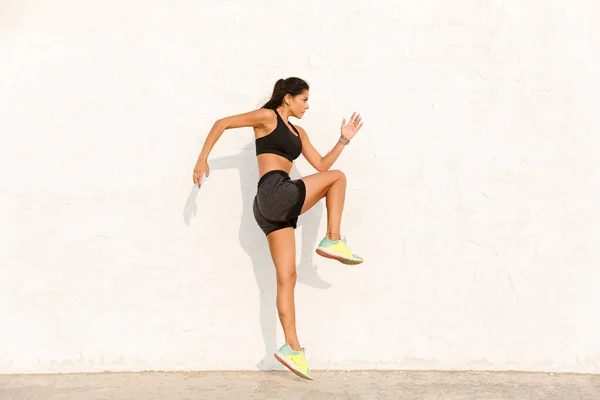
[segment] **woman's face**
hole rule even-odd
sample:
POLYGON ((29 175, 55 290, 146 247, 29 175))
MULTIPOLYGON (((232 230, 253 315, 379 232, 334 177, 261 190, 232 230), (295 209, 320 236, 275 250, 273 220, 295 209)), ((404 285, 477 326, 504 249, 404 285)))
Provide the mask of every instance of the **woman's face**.
POLYGON ((292 115, 300 120, 304 114, 309 108, 308 101, 309 91, 305 89, 305 91, 298 95, 292 97, 289 106, 292 115))

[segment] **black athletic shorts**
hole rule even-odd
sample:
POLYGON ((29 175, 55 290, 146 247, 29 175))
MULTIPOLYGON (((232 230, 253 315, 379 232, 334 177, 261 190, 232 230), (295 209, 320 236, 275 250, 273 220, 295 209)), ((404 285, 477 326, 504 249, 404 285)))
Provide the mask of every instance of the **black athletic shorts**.
POLYGON ((273 170, 264 174, 259 180, 257 186, 257 193, 254 199, 253 208, 254 217, 260 227, 266 235, 276 230, 288 227, 296 228, 298 219, 305 201, 306 189, 304 182, 300 179, 296 180, 292 180, 286 172, 282 170, 273 170))

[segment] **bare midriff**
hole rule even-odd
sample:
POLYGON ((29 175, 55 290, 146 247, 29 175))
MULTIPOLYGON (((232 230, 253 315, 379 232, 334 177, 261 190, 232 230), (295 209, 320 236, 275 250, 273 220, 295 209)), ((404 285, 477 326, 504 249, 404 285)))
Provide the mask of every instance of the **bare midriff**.
POLYGON ((259 172, 259 178, 263 176, 266 173, 273 170, 282 170, 289 174, 291 170, 292 166, 292 162, 281 156, 274 154, 261 154, 257 156, 259 172))

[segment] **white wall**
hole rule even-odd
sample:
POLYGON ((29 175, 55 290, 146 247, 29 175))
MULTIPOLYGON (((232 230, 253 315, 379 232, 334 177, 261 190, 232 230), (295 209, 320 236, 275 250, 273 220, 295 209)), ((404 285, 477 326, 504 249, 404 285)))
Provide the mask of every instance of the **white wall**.
MULTIPOLYGON (((365 257, 366 263, 353 269, 313 254, 326 228, 324 203, 305 215, 297 232, 299 281, 296 292, 300 341, 307 347, 312 369, 471 369, 600 372, 599 212, 600 140, 593 102, 598 100, 598 6, 591 1, 546 0, 366 1, 224 1, 61 0, 51 1, 0 2, 0 266, 0 373, 144 370, 267 369, 277 366, 271 354, 284 340, 275 309, 274 271, 265 239, 252 217, 251 204, 258 177, 250 129, 226 132, 210 156, 212 174, 200 192, 192 188, 192 169, 208 130, 217 118, 260 107, 278 77, 301 76, 311 84, 311 110, 300 123, 323 154, 337 141, 341 118, 359 110, 366 125, 334 166, 347 172, 349 184, 342 228, 353 250, 365 257)), ((294 177, 315 172, 302 159, 293 173, 294 177)))

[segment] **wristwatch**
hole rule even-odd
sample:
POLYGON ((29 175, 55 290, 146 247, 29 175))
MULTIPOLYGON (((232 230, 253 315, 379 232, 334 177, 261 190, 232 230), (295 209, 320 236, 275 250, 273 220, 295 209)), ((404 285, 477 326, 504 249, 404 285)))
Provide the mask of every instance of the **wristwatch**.
POLYGON ((350 141, 345 139, 341 136, 340 135, 339 142, 345 145, 347 145, 351 142, 350 141))

